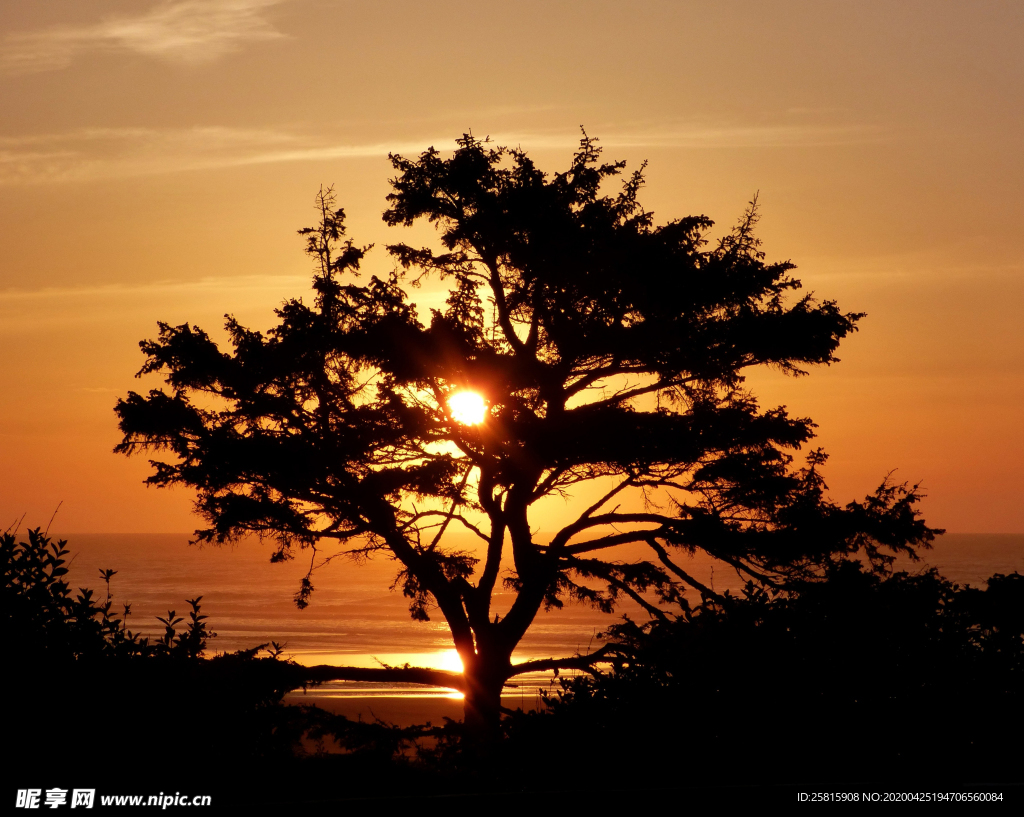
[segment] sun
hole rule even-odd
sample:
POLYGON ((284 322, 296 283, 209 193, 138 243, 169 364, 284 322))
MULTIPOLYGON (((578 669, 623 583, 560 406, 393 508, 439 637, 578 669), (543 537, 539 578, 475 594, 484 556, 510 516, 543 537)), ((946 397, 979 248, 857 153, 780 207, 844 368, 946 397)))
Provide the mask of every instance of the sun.
POLYGON ((458 673, 464 673, 464 666, 456 650, 449 649, 444 651, 437 653, 430 665, 432 666, 436 665, 436 668, 458 673))
POLYGON ((465 425, 477 425, 482 423, 486 415, 487 407, 485 400, 481 395, 471 391, 460 391, 448 397, 448 405, 453 419, 458 423, 465 425))

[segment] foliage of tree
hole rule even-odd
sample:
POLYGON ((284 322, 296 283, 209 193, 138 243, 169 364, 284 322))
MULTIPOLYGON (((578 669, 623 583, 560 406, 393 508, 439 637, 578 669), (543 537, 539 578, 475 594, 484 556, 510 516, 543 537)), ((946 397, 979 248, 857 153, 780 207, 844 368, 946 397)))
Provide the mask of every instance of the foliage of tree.
MULTIPOLYGON (((388 555, 398 562, 398 580, 415 618, 426 619, 436 606, 447 623, 466 671, 462 675, 410 668, 378 671, 390 678, 437 683, 465 690, 467 723, 476 730, 495 728, 503 683, 518 673, 547 668, 591 666, 607 652, 512 665, 511 654, 541 610, 573 599, 609 611, 626 597, 660 619, 686 612, 693 594, 716 595, 687 571, 685 558, 700 550, 767 587, 820 577, 837 562, 859 557, 881 566, 933 538, 917 511, 918 489, 886 482, 864 501, 840 506, 827 498, 820 450, 797 462, 794 453, 813 438, 813 423, 779 407, 762 410, 744 384, 744 372, 765 367, 799 377, 812 365, 834 363, 836 349, 862 316, 803 294, 789 262, 768 262, 755 235, 756 200, 726 236, 711 242, 712 221, 699 215, 660 223, 639 204, 643 170, 624 176, 625 163, 603 163, 596 140, 585 136, 566 171, 547 176, 524 152, 464 136, 452 156, 431 149, 414 159, 391 156, 396 175, 383 220, 396 227, 426 221, 437 227, 441 248, 389 245, 396 266, 387 276, 359 279, 366 248, 345 237, 343 213, 328 190, 318 195, 319 226, 301 231, 315 264, 313 303, 291 299, 277 310, 278 324, 263 334, 227 318, 231 349, 224 350, 199 326, 160 324, 159 338, 141 342, 146 361, 139 375, 160 374, 168 387, 129 395, 117 405, 125 455, 148 450, 171 455, 153 462, 152 486, 187 485, 197 490, 197 510, 210 522, 197 539, 220 542, 248 533, 275 537, 275 561, 311 546, 316 554, 388 555), (539 538, 532 510, 547 496, 573 497, 592 485, 600 498, 579 504, 574 522, 539 538), (423 319, 410 299, 411 288, 429 279, 446 282, 447 303, 423 319), (484 423, 460 423, 448 400, 463 389, 482 395, 488 404, 484 423), (494 611, 494 592, 503 584, 516 598, 504 616, 494 611), (461 527, 480 542, 472 551, 447 534, 461 527), (617 547, 644 546, 648 556, 624 561, 617 547), (514 565, 504 578, 502 557, 514 565)), ((313 589, 308 575, 296 599, 303 606, 313 589)))

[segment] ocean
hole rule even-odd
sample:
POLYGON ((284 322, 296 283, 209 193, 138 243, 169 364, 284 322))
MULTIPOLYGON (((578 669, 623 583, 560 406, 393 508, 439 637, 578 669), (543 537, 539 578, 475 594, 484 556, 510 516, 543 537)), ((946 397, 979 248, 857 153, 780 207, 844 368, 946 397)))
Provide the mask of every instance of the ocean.
MULTIPOLYGON (((189 609, 185 599, 202 597, 202 611, 216 637, 209 642, 212 652, 248 649, 274 640, 285 647, 284 655, 306 665, 328 664, 352 666, 415 665, 458 670, 459 666, 444 620, 438 613, 428 622, 412 621, 401 589, 392 589, 398 564, 383 557, 358 564, 342 556, 312 574, 315 589, 307 609, 298 610, 292 599, 310 565, 309 550, 286 563, 270 564, 271 544, 249 539, 233 546, 190 546, 188 534, 65 534, 71 555, 69 578, 73 587, 91 587, 102 600, 105 589, 98 573, 103 568, 117 570, 109 586, 116 610, 130 602, 129 630, 155 636, 164 630, 155 617, 173 610, 181 617, 189 609)), ((397 722, 416 722, 426 715, 460 717, 462 704, 450 690, 399 685, 336 682, 307 693, 293 693, 291 700, 318 703, 349 715, 385 715, 397 722)), ((1024 534, 946 534, 916 563, 901 558, 897 566, 912 571, 934 566, 951 581, 982 587, 992 573, 1024 572, 1024 534)), ((599 645, 598 634, 626 613, 642 621, 647 617, 633 604, 610 616, 586 607, 567 604, 563 609, 541 612, 513 657, 514 662, 586 652, 599 645)), ((545 673, 516 678, 517 686, 506 688, 507 706, 535 707, 539 690, 555 683, 552 675, 545 673)), ((717 590, 738 592, 744 583, 734 572, 714 567, 710 560, 695 558, 685 568, 717 590)), ((497 613, 507 608, 512 596, 499 593, 494 600, 497 613)))

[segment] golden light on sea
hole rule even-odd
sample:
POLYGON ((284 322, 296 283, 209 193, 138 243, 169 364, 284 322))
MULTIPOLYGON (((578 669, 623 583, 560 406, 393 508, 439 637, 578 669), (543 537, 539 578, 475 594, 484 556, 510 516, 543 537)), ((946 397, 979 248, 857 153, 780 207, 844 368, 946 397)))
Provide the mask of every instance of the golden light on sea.
POLYGON ((448 403, 452 418, 458 423, 465 425, 477 425, 483 422, 487 409, 486 402, 482 396, 472 391, 459 391, 448 398, 448 403))

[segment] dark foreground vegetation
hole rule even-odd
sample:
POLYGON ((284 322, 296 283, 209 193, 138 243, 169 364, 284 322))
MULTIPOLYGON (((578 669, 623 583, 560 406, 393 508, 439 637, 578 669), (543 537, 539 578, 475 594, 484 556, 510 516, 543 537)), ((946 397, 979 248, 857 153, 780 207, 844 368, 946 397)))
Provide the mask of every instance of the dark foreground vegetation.
POLYGON ((116 609, 109 592, 110 570, 100 574, 107 591, 72 590, 66 580, 66 545, 33 530, 23 539, 8 533, 2 537, 5 742, 16 758, 6 771, 17 786, 109 786, 122 792, 181 791, 223 794, 233 801, 288 802, 459 793, 670 789, 709 785, 1022 783, 1022 674, 1024 670, 1024 576, 994 575, 985 590, 955 585, 932 572, 885 574, 848 561, 833 568, 825 580, 783 593, 750 587, 743 598, 709 598, 678 618, 664 617, 644 626, 627 620, 607 632, 610 664, 588 675, 563 680, 541 713, 508 713, 499 740, 487 750, 463 751, 458 723, 407 729, 349 721, 314 708, 283 705, 283 694, 311 681, 308 670, 281 659, 276 644, 207 659, 209 632, 197 598, 185 616, 167 615, 160 638, 144 638, 129 630, 127 611, 116 609))

